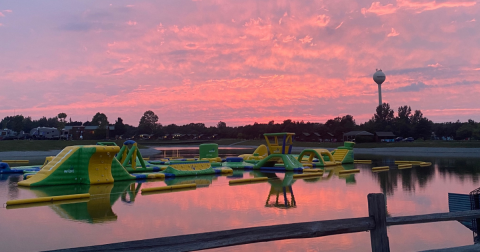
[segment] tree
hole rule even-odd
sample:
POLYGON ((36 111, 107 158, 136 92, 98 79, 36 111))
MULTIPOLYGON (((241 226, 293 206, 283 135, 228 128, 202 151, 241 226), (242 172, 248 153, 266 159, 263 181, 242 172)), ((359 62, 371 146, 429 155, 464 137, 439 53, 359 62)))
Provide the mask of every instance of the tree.
POLYGON ((226 123, 221 121, 217 123, 217 127, 219 130, 224 129, 227 127, 226 123))
POLYGON ((101 128, 105 129, 108 125, 109 124, 107 116, 105 114, 98 112, 93 116, 91 123, 91 124, 95 126, 99 126, 99 128, 101 128))
POLYGON ((396 131, 395 133, 400 136, 407 137, 409 136, 411 131, 412 131, 412 127, 410 118, 411 116, 411 107, 410 107, 406 105, 398 108, 398 115, 395 120, 395 125, 396 131))
POLYGON ((375 121, 380 122, 392 122, 394 119, 394 111, 391 109, 389 104, 388 103, 384 103, 380 106, 381 105, 377 106, 376 110, 376 114, 374 115, 375 119, 375 121))
POLYGON ((65 123, 66 121, 67 114, 62 112, 63 113, 59 113, 57 116, 60 122, 61 122, 65 123))
POLYGON ((5 128, 11 129, 12 130, 18 133, 19 132, 23 130, 24 117, 21 115, 18 115, 14 116, 7 116, 0 122, 2 129, 5 128))
POLYGON ((416 124, 420 122, 423 118, 423 113, 419 110, 415 110, 414 114, 410 116, 410 120, 412 124, 416 124))
POLYGON ((108 138, 108 130, 109 122, 107 117, 105 114, 98 112, 93 116, 91 124, 93 126, 98 126, 98 127, 94 132, 94 137, 97 139, 108 138))
POLYGON ((34 123, 31 118, 32 117, 25 117, 23 121, 23 130, 25 133, 29 133, 34 127, 34 123))
POLYGON ((373 119, 375 123, 375 130, 380 131, 390 131, 392 130, 392 126, 394 119, 394 111, 389 107, 391 106, 387 103, 383 103, 382 105, 377 106, 376 110, 376 114, 374 114, 374 118, 373 119))
POLYGON ((144 113, 140 120, 138 128, 140 133, 146 132, 152 134, 153 134, 157 126, 158 117, 153 111, 149 110, 145 112, 144 113))
POLYGON ((119 117, 118 118, 115 122, 115 135, 120 136, 122 135, 126 132, 127 128, 126 130, 126 126, 123 122, 123 119, 119 117))
POLYGON ((456 137, 460 139, 464 139, 471 138, 475 130, 475 126, 469 123, 464 123, 456 132, 456 137))
POLYGON ((67 114, 62 112, 57 115, 58 120, 59 118, 57 125, 57 129, 60 135, 59 140, 63 139, 62 138, 61 136, 63 135, 62 132, 65 126, 67 114))
POLYGON ((411 107, 406 105, 398 108, 398 116, 397 118, 407 124, 411 123, 410 122, 411 111, 411 107))

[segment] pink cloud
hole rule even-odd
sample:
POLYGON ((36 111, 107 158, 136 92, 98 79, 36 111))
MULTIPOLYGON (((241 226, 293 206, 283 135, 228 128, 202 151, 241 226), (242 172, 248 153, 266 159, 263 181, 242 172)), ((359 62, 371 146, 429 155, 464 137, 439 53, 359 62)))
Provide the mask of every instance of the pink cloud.
POLYGON ((340 28, 343 24, 344 22, 343 21, 334 29, 336 29, 340 28))
POLYGON ((129 20, 129 21, 125 23, 130 26, 134 26, 138 24, 136 23, 138 22, 134 21, 129 20))
POLYGON ((388 4, 383 6, 379 3, 381 2, 373 2, 369 8, 368 9, 364 8, 361 9, 361 11, 365 16, 367 12, 368 13, 373 13, 379 15, 383 15, 395 13, 397 11, 397 7, 396 7, 392 4, 388 4))
POLYGON ((424 11, 433 10, 446 7, 448 8, 457 7, 468 7, 476 5, 476 1, 468 1, 463 0, 455 1, 456 0, 437 2, 439 1, 421 1, 401 0, 397 0, 397 5, 402 8, 410 8, 415 9, 420 12, 424 11))
POLYGON ((8 13, 12 13, 14 11, 10 10, 3 10, 3 12, 8 13))
POLYGON ((296 40, 296 37, 294 36, 286 36, 283 40, 284 43, 290 42, 296 40))
POLYGON ((443 66, 441 65, 437 62, 436 64, 430 64, 427 66, 431 67, 436 68, 443 66))
POLYGON ((310 42, 314 39, 313 38, 307 35, 303 38, 298 40, 300 41, 300 42, 304 44, 305 43, 312 43, 310 42))
POLYGON ((392 4, 381 5, 380 2, 373 2, 369 8, 362 8, 361 11, 365 16, 368 13, 372 13, 378 15, 383 15, 392 14, 396 12, 400 9, 408 9, 416 11, 418 13, 425 11, 435 10, 441 8, 466 7, 470 7, 476 5, 476 1, 462 1, 464 0, 456 1, 444 1, 440 2, 436 1, 421 1, 401 0, 397 0, 396 5, 392 4))
MULTIPOLYGON (((371 78, 372 66, 382 67, 387 75, 384 98, 393 108, 407 104, 416 109, 431 111, 436 108, 461 108, 466 110, 459 119, 475 114, 478 102, 474 99, 480 95, 480 88, 465 84, 461 90, 456 90, 454 83, 474 83, 478 78, 479 55, 480 51, 475 43, 479 38, 473 25, 459 18, 455 8, 443 8, 442 19, 435 18, 438 13, 432 11, 417 15, 409 7, 376 23, 352 11, 361 8, 355 4, 339 5, 335 3, 305 7, 304 3, 273 5, 265 1, 257 11, 254 1, 224 4, 219 0, 214 8, 206 8, 213 3, 206 1, 194 3, 200 8, 164 11, 155 4, 143 5, 141 1, 134 7, 142 11, 142 15, 133 13, 129 18, 142 24, 130 29, 125 25, 120 28, 96 29, 102 19, 92 21, 91 26, 80 26, 81 30, 58 31, 52 35, 70 42, 59 44, 45 43, 41 36, 33 34, 44 50, 38 51, 27 41, 21 42, 25 53, 1 51, 0 66, 4 70, 0 76, 0 81, 13 89, 4 95, 6 106, 0 112, 5 114, 13 108, 21 110, 23 114, 37 117, 64 110, 68 113, 83 115, 89 120, 96 110, 107 113, 110 117, 121 116, 129 123, 137 124, 139 115, 150 108, 162 112, 166 106, 172 109, 162 117, 162 123, 187 123, 193 120, 213 124, 222 119, 231 125, 286 119, 308 120, 321 122, 332 117, 348 113, 354 115, 358 123, 372 118, 377 89, 371 78), (412 85, 413 74, 417 82, 425 83, 431 96, 426 97, 419 92, 410 92, 407 97, 393 92, 412 85), (13 98, 24 90, 32 90, 27 102, 13 98), (436 62, 452 62, 458 69, 437 66, 436 62), (399 35, 402 30, 402 39, 379 39, 379 37, 399 35), (451 32, 445 37, 449 24, 461 32, 451 32), (329 9, 328 15, 309 11, 329 9), (349 20, 347 27, 339 20, 349 20), (212 90, 222 94, 212 96, 212 90), (44 91, 33 87, 47 87, 44 91), (282 90, 281 95, 271 90, 282 90), (448 106, 439 102, 448 100, 448 106), (422 43, 410 43, 416 39, 422 43), (201 104, 209 104, 208 110, 201 104), (332 29, 317 29, 328 26, 332 29), (34 60, 28 55, 37 55, 34 60), (470 54, 463 54, 466 48, 470 54), (8 62, 1 59, 15 59, 8 62)), ((440 120, 454 118, 454 113, 438 111, 431 115, 424 113, 429 119, 440 120)), ((384 13, 388 5, 373 4, 369 9, 375 14, 384 13)), ((476 15, 478 11, 475 7, 465 9, 468 20, 476 15)), ((111 22, 124 23, 125 15, 120 15, 111 22)))
POLYGON ((313 24, 317 26, 323 27, 327 26, 330 21, 331 18, 328 16, 323 14, 316 16, 313 20, 313 24))
POLYGON ((0 13, 0 17, 5 17, 5 16, 1 11, 0 13))
POLYGON ((391 32, 386 36, 389 37, 394 37, 399 35, 399 33, 393 28, 392 27, 391 32))

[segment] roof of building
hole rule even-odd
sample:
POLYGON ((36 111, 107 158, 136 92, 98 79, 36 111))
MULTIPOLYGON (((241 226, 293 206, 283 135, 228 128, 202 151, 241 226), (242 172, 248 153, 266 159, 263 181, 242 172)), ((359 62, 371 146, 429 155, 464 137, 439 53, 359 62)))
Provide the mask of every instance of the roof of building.
POLYGON ((373 136, 375 135, 371 133, 366 131, 349 131, 351 132, 344 133, 343 136, 373 136))
MULTIPOLYGON (((99 126, 66 126, 65 125, 64 130, 70 130, 74 127, 79 128, 84 128, 86 130, 94 130, 98 129, 99 126)), ((115 130, 115 126, 108 126, 109 130, 115 130)))

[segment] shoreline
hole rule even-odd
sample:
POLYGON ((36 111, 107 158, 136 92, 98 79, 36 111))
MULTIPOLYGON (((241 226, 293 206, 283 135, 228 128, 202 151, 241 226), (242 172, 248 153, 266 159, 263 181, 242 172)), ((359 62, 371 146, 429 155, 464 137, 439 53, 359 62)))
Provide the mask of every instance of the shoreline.
MULTIPOLYGON (((434 157, 465 158, 480 158, 480 148, 459 148, 437 147, 381 147, 379 148, 354 148, 354 153, 360 155, 396 156, 434 157)), ((61 150, 51 150, 49 151, 14 151, 0 152, 0 160, 15 160, 28 159, 35 162, 44 161, 45 157, 57 155, 61 150)), ((148 148, 142 149, 140 150, 143 156, 150 156, 160 154, 163 152, 155 149, 159 146, 148 146, 148 148)), ((243 145, 235 145, 235 147, 253 149, 252 151, 245 151, 245 153, 251 153, 259 146, 243 145)), ((292 154, 298 154, 303 150, 312 148, 304 147, 293 147, 292 154)), ((232 147, 227 145, 221 145, 218 147, 232 147)), ((336 148, 323 148, 331 151, 336 148)), ((178 146, 178 149, 182 149, 183 146, 178 146)))
MULTIPOLYGON (((393 156, 407 156, 430 157, 445 157, 468 158, 480 158, 480 148, 460 148, 438 147, 380 147, 378 148, 354 148, 354 154, 365 155, 393 156)), ((319 147, 315 148, 303 147, 295 147, 294 145, 292 152, 294 154, 299 154, 302 150, 307 149, 326 149, 331 151, 337 148, 325 148, 319 147)), ((252 148, 256 148, 259 146, 249 146, 235 145, 237 147, 252 148)))

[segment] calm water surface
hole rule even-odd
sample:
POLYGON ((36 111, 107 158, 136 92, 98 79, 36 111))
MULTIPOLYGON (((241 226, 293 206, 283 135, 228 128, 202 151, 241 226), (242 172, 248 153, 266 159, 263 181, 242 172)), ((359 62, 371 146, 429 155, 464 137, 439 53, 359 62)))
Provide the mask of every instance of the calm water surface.
MULTIPOLYGON (((10 209, 0 208, 0 242, 3 251, 34 251, 103 244, 108 243, 247 227, 367 216, 367 194, 383 192, 387 195, 387 209, 390 216, 448 212, 448 192, 467 193, 479 187, 480 159, 424 158, 373 156, 356 155, 357 159, 374 159, 374 165, 393 165, 393 160, 417 160, 433 162, 431 167, 400 170, 378 173, 371 173, 371 165, 355 164, 344 167, 362 169, 359 174, 338 177, 338 169, 329 170, 322 178, 292 180, 289 173, 263 173, 250 171, 236 170, 233 176, 207 176, 179 178, 165 181, 121 182, 112 185, 82 186, 65 186, 34 188, 20 188, 15 185, 22 178, 18 175, 0 175, 0 202, 4 203, 8 200, 78 193, 89 193, 93 196, 88 202, 10 209), (200 186, 195 190, 146 195, 140 195, 139 190, 143 188, 196 182, 200 186), (266 176, 277 178, 263 183, 229 186, 228 180, 255 176, 266 176)), ((473 233, 457 221, 388 227, 391 251, 413 251, 473 244, 473 233)), ((302 251, 370 251, 370 238, 367 232, 310 239, 301 239, 245 245, 211 250, 216 251, 281 251, 295 250, 302 251)), ((219 150, 224 155, 234 155, 226 150, 219 150)), ((192 154, 191 150, 181 151, 182 155, 192 154)), ((252 151, 236 150, 245 153, 252 151)))

